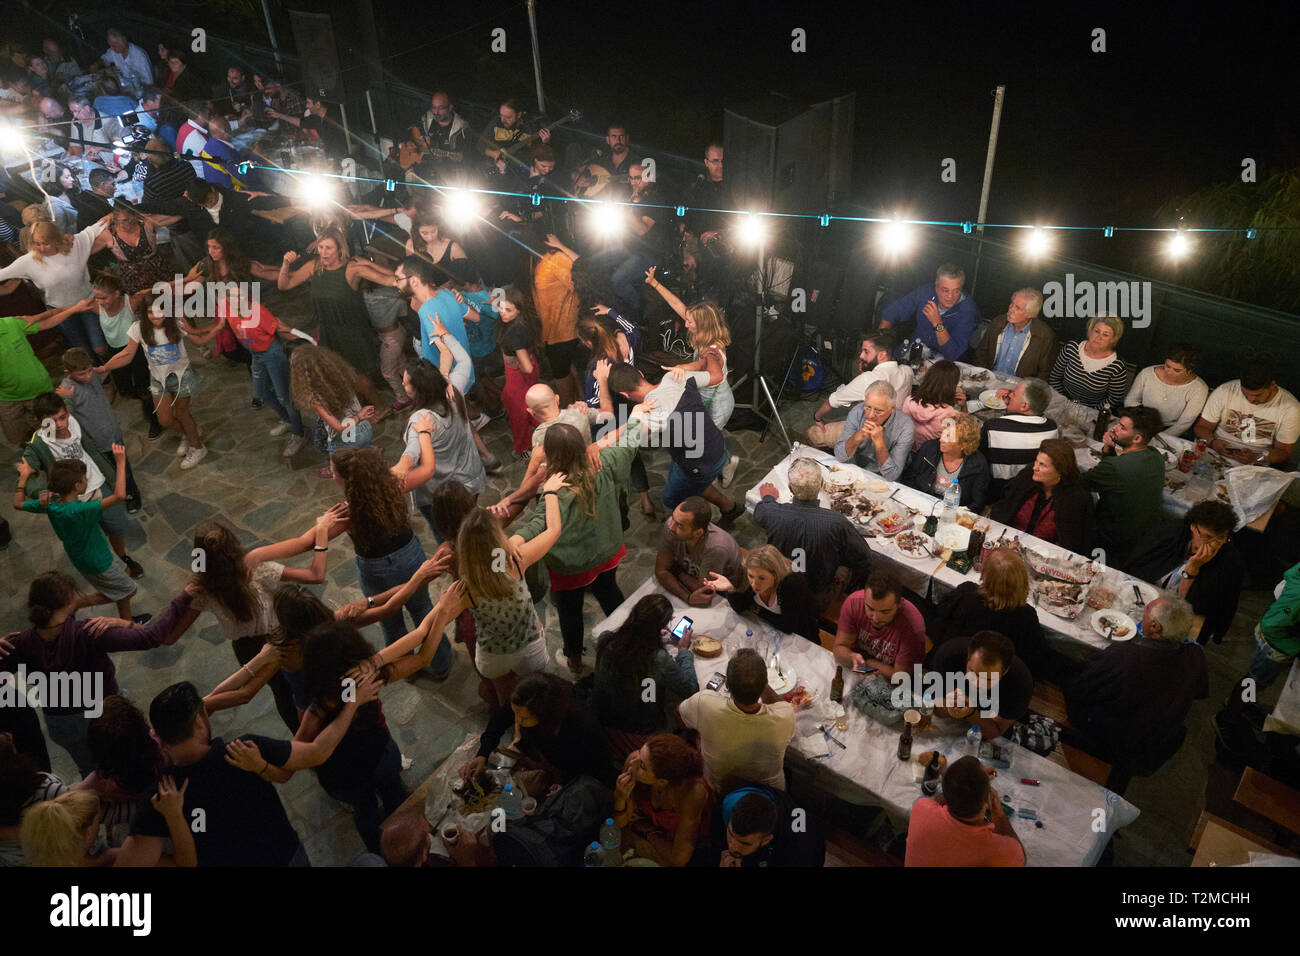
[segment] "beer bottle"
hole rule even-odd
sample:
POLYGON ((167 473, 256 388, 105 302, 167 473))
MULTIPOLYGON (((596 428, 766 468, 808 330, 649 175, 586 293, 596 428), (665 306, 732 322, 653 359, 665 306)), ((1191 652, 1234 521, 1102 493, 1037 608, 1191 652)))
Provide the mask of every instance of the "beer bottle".
POLYGON ((939 751, 935 750, 925 769, 922 784, 922 790, 924 795, 933 797, 937 793, 941 780, 939 751))
POLYGON ((1094 428, 1093 436, 1093 440, 1100 442, 1104 439, 1111 418, 1109 401, 1106 401, 1099 410, 1094 428))
POLYGON ((898 759, 902 761, 910 760, 912 744, 913 737, 911 724, 905 721, 898 748, 898 759))
POLYGON ((842 701, 842 695, 844 686, 844 682, 842 672, 842 666, 837 666, 835 675, 831 687, 830 700, 837 703, 842 701))

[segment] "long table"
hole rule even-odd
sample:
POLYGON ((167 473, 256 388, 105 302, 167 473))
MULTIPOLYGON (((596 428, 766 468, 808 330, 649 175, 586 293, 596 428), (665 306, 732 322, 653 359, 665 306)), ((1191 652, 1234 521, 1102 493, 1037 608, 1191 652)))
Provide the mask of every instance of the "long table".
MULTIPOLYGON (((797 734, 786 754, 787 761, 816 763, 820 774, 882 809, 901 826, 921 792, 911 763, 897 760, 898 729, 887 728, 846 705, 847 730, 837 730, 828 691, 836 669, 831 652, 796 635, 780 635, 783 670, 794 670, 795 680, 817 696, 811 709, 799 713, 797 734), (827 745, 817 726, 825 724, 847 749, 827 745)), ((1016 816, 1011 823, 1024 845, 1029 866, 1088 866, 1096 864, 1113 832, 1137 819, 1139 810, 1123 798, 1053 762, 1017 746, 1015 755, 1011 769, 1001 771, 992 784, 1004 801, 1017 810, 1033 808, 1042 826, 1016 816), (1019 783, 1022 777, 1039 780, 1037 788, 1019 783)), ((762 624, 740 617, 719 597, 707 608, 692 607, 668 593, 652 578, 647 580, 612 614, 594 627, 595 634, 620 626, 638 600, 654 592, 668 598, 677 612, 691 615, 695 634, 708 634, 724 643, 722 657, 694 660, 701 688, 714 673, 726 671, 727 660, 737 649, 763 641, 762 624), (746 638, 746 629, 753 629, 758 638, 746 638)), ((966 724, 936 717, 932 729, 915 735, 913 755, 936 749, 953 759, 960 755, 966 724)), ((844 700, 849 702, 857 675, 845 674, 844 700)))
POLYGON ((1273 711, 1266 717, 1263 727, 1264 731, 1300 736, 1300 659, 1292 663, 1288 677, 1273 711))
MULTIPOLYGON (((902 584, 922 597, 937 603, 945 598, 963 582, 980 580, 974 569, 963 575, 951 569, 938 557, 911 558, 887 543, 887 539, 867 537, 867 544, 875 556, 888 563, 902 584)), ((867 481, 884 481, 881 477, 849 463, 840 462, 819 449, 796 443, 790 453, 773 467, 746 495, 746 507, 751 513, 761 499, 759 489, 765 482, 777 487, 779 500, 789 502, 791 497, 786 476, 790 464, 798 457, 809 457, 825 465, 831 465, 867 481)), ((1136 622, 1141 619, 1142 612, 1132 588, 1137 585, 1144 602, 1149 602, 1161 593, 1156 586, 1098 563, 1100 583, 1117 596, 1111 609, 1126 614, 1136 622)), ((1085 608, 1074 620, 1062 618, 1041 607, 1034 606, 1040 623, 1047 634, 1101 649, 1110 643, 1092 625, 1094 610, 1085 608)), ((1054 557, 1072 555, 1067 550, 990 519, 984 519, 991 527, 985 539, 992 541, 1004 537, 1018 537, 1024 547, 1054 557)), ((932 513, 942 505, 938 498, 890 481, 892 500, 927 514, 932 513)), ((824 489, 818 499, 823 507, 830 507, 831 496, 824 489)))

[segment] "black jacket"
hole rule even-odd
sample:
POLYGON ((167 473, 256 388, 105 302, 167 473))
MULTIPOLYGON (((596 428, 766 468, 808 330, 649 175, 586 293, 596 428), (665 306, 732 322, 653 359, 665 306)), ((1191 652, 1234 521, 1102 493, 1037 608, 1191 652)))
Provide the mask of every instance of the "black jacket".
MULTIPOLYGON (((960 505, 981 514, 988 503, 988 492, 991 475, 987 460, 978 450, 965 458, 957 477, 961 491, 960 505)), ((936 438, 924 442, 913 454, 903 473, 902 480, 904 484, 928 494, 932 493, 936 471, 941 457, 940 439, 936 438)))
POLYGON ((963 583, 938 605, 929 623, 929 634, 936 649, 950 639, 972 636, 979 631, 992 630, 1007 636, 1013 643, 1017 657, 1023 660, 1035 677, 1043 677, 1043 668, 1047 660, 1047 647, 1043 629, 1033 608, 1025 605, 1001 611, 988 608, 978 590, 979 584, 969 581, 963 583))
MULTIPOLYGON (((1093 537, 1093 504, 1091 495, 1080 483, 1070 484, 1058 484, 1053 494, 1057 536, 1057 544, 1080 555, 1089 556, 1093 537)), ((1010 525, 1023 503, 1039 489, 1032 476, 1032 466, 1027 466, 1009 482, 1001 500, 994 504, 989 515, 993 520, 1010 525)))
POLYGON ((728 599, 737 613, 743 613, 752 608, 757 609, 760 619, 781 631, 802 636, 813 643, 820 645, 819 627, 806 577, 803 572, 792 572, 777 586, 777 597, 781 610, 780 614, 775 614, 757 605, 752 589, 732 593, 728 599))
MULTIPOLYGON (((1246 572, 1244 560, 1230 537, 1211 561, 1204 565, 1185 596, 1196 613, 1206 618, 1197 640, 1202 644, 1226 634, 1235 615, 1246 572)), ((1128 562, 1130 572, 1141 579, 1158 585, 1164 576, 1184 562, 1191 539, 1190 528, 1185 520, 1167 519, 1152 533, 1146 546, 1140 548, 1128 562)))

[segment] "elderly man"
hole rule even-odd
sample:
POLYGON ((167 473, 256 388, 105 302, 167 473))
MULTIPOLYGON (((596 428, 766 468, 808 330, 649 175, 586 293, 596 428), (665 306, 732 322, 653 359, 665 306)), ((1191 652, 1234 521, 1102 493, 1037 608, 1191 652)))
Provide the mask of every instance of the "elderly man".
POLYGON ((1003 374, 1046 379, 1054 366, 1058 346, 1054 332, 1049 325, 1038 317, 1043 301, 1042 293, 1032 288, 1024 288, 1013 293, 1007 312, 993 319, 973 354, 973 363, 1003 374))
POLYGON ((860 586, 869 573, 872 557, 864 539, 847 517, 831 509, 820 507, 819 496, 823 483, 822 467, 811 458, 797 458, 791 464, 786 475, 793 500, 787 504, 780 503, 777 488, 768 482, 760 486, 761 501, 754 508, 753 519, 767 534, 767 542, 789 558, 802 554, 804 571, 814 602, 813 611, 820 615, 829 604, 837 577, 844 584, 847 591, 860 586))
POLYGON ((114 27, 107 31, 108 50, 100 57, 103 65, 116 69, 123 87, 129 89, 133 95, 139 95, 140 90, 153 80, 152 65, 148 54, 140 47, 128 41, 121 30, 114 27))
POLYGON ((880 324, 881 328, 915 325, 915 335, 927 348, 940 353, 948 360, 958 361, 967 350, 973 331, 981 317, 974 300, 963 293, 965 275, 963 270, 949 262, 938 267, 934 284, 924 284, 886 306, 880 324))
POLYGON ((1082 475, 1082 487, 1097 494, 1096 525, 1098 542, 1106 550, 1105 563, 1113 568, 1124 569, 1136 546, 1160 517, 1165 475, 1164 457, 1149 444, 1163 430, 1163 423, 1157 411, 1144 406, 1123 409, 1103 439, 1103 456, 1099 464, 1082 475))
POLYGON ((156 133, 158 129, 158 120, 161 107, 162 94, 158 87, 150 85, 142 89, 135 111, 122 119, 129 125, 141 125, 145 127, 152 133, 156 133))
POLYGON ((1076 678, 1065 687, 1069 720, 1082 739, 1076 744, 1112 764, 1112 773, 1105 786, 1120 795, 1134 772, 1149 776, 1177 752, 1185 736, 1185 723, 1193 701, 1206 698, 1209 692, 1207 663, 1202 648, 1189 637, 1194 615, 1189 601, 1168 594, 1147 603, 1136 639, 1112 644, 1086 664, 1076 678))
POLYGON ((677 598, 697 607, 709 607, 716 593, 709 581, 709 575, 716 572, 726 578, 736 588, 744 587, 746 576, 742 564, 741 549, 731 534, 711 523, 712 507, 703 497, 693 496, 686 499, 674 509, 665 523, 656 559, 655 578, 662 587, 677 598))
POLYGON ((69 108, 73 118, 69 125, 68 155, 75 157, 87 154, 98 162, 116 165, 112 143, 121 134, 121 124, 117 119, 103 116, 94 108, 90 96, 78 95, 69 100, 69 108))
POLYGON ((1196 437, 1208 440, 1215 451, 1243 463, 1267 465, 1283 465, 1290 459, 1300 432, 1300 402, 1288 391, 1279 387, 1274 378, 1274 369, 1265 361, 1257 361, 1237 380, 1226 382, 1211 393, 1194 427, 1196 437))
POLYGON ((1059 437, 1058 425, 1044 414, 1053 395, 1050 386, 1040 378, 1026 378, 1011 390, 1000 390, 999 394, 1007 403, 1006 414, 982 424, 980 448, 990 466, 991 476, 990 494, 993 501, 999 499, 1005 483, 1027 466, 1032 465, 1043 440, 1059 437))
POLYGON ((858 363, 859 376, 835 389, 814 413, 814 424, 806 431, 809 443, 821 448, 833 448, 839 439, 845 423, 826 423, 825 416, 834 408, 848 408, 864 400, 867 389, 877 381, 885 381, 894 387, 896 402, 903 403, 912 390, 913 372, 911 368, 894 360, 893 353, 899 341, 893 332, 879 330, 863 335, 858 363))
POLYGON ((897 480, 902 473, 914 441, 914 423, 908 415, 896 412, 896 391, 888 382, 878 381, 868 388, 863 402, 851 408, 834 451, 837 460, 852 463, 879 474, 887 480, 897 480))
POLYGON ((212 102, 204 100, 193 100, 186 104, 187 119, 179 128, 176 140, 176 151, 183 157, 193 157, 188 160, 198 178, 204 178, 205 163, 199 158, 203 152, 209 135, 208 126, 212 113, 212 102))

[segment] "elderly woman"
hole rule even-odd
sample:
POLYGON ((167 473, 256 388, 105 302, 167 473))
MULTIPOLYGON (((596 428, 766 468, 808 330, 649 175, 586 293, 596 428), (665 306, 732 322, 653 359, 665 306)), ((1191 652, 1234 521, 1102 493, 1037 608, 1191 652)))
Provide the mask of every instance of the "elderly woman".
POLYGON ((728 600, 739 614, 756 607, 760 619, 784 633, 799 634, 815 644, 820 644, 819 629, 811 593, 804 573, 793 571, 792 563, 773 546, 764 544, 751 550, 743 561, 748 583, 747 589, 736 592, 728 578, 716 572, 709 573, 709 585, 718 593, 732 592, 728 600))
POLYGON ((911 417, 896 410, 896 391, 889 382, 877 381, 868 388, 863 401, 850 410, 834 452, 836 458, 843 462, 851 462, 888 480, 897 480, 902 474, 913 443, 914 425, 911 417))
POLYGON ((940 603, 929 625, 929 635, 936 647, 953 638, 970 636, 981 630, 992 630, 1007 636, 1015 646, 1016 656, 1022 658, 1035 676, 1041 676, 1048 657, 1044 634, 1035 610, 1028 605, 1029 581, 1028 569, 1020 553, 1011 548, 994 548, 984 560, 980 582, 966 581, 940 603))
POLYGON ((1196 374, 1198 355, 1190 345, 1183 343, 1172 346, 1166 353, 1163 364, 1143 369, 1137 376, 1124 401, 1124 407, 1146 406, 1154 409, 1160 414, 1166 435, 1178 437, 1189 431, 1195 423, 1208 398, 1209 392, 1207 384, 1196 374))
POLYGON ((1088 555, 1092 536, 1093 513, 1092 496, 1082 486, 1073 447, 1062 439, 1047 439, 1042 444, 1033 464, 1025 468, 1009 482, 1003 498, 990 509, 990 518, 1079 554, 1088 555))
POLYGON ((1123 333, 1123 323, 1116 316, 1100 315, 1089 319, 1085 341, 1070 341, 1061 349, 1049 378, 1049 384, 1069 399, 1098 409, 1105 403, 1116 409, 1124 406, 1130 379, 1128 369, 1114 350, 1123 333))
POLYGON ((954 481, 959 482, 960 505, 980 514, 987 505, 991 472, 986 459, 979 449, 981 433, 979 424, 971 415, 961 412, 952 412, 941 423, 941 435, 920 444, 901 480, 909 486, 941 498, 954 481))
POLYGON ((947 360, 937 362, 926 371, 919 382, 899 408, 913 420, 914 427, 913 452, 925 443, 940 436, 945 421, 964 408, 966 397, 959 386, 960 370, 955 363, 947 360))
POLYGON ((1204 645, 1212 638, 1219 643, 1231 624, 1236 611, 1246 572, 1244 560, 1231 538, 1237 523, 1237 515, 1230 505, 1213 498, 1195 504, 1180 522, 1168 521, 1142 552, 1130 562, 1134 574, 1177 593, 1191 603, 1194 613, 1205 618, 1197 640, 1204 645))

